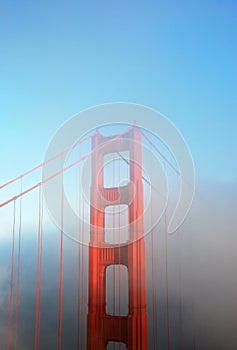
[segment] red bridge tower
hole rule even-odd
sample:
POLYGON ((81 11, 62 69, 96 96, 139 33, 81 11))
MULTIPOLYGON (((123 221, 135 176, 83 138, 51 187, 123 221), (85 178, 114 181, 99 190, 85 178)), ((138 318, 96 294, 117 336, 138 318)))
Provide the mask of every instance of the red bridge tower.
POLYGON ((87 350, 102 350, 106 349, 108 342, 124 342, 128 350, 148 350, 146 303, 145 251, 143 213, 144 208, 143 199, 142 168, 142 135, 140 129, 134 125, 119 137, 105 137, 97 131, 92 140, 93 155, 92 160, 92 176, 90 222, 92 227, 90 233, 88 291, 87 341, 87 350), (126 316, 106 314, 106 267, 120 263, 128 268, 128 312, 126 316), (119 245, 105 243, 105 207, 111 205, 124 204, 128 205, 129 238, 127 244, 119 245), (129 162, 130 182, 125 186, 104 188, 104 156, 109 153, 120 153, 118 152, 129 151, 129 162))

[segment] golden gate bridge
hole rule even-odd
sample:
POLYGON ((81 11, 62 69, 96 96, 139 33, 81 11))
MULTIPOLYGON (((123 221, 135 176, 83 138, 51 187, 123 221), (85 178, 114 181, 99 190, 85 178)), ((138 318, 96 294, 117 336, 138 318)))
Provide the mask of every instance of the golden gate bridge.
MULTIPOLYGON (((1 191, 6 190, 14 184, 18 183, 21 190, 0 203, 0 209, 12 205, 11 232, 12 236, 11 253, 11 266, 9 290, 9 303, 7 345, 6 350, 18 349, 19 313, 19 301, 21 283, 22 205, 23 198, 30 193, 38 188, 39 192, 38 201, 38 234, 37 270, 35 292, 35 313, 34 350, 41 349, 40 340, 42 335, 41 318, 41 298, 43 286, 42 279, 42 240, 44 230, 43 219, 44 211, 43 206, 43 185, 60 175, 62 187, 64 186, 66 172, 81 164, 91 158, 91 171, 90 204, 86 208, 85 199, 80 198, 78 202, 82 217, 82 222, 88 214, 91 226, 89 241, 85 242, 85 229, 82 224, 78 229, 82 241, 78 245, 78 273, 77 290, 78 300, 77 323, 77 349, 96 349, 117 348, 135 350, 158 349, 159 332, 158 323, 158 309, 155 258, 155 244, 153 228, 151 232, 151 252, 146 249, 144 233, 144 185, 148 186, 153 191, 157 191, 158 195, 162 195, 162 189, 146 177, 141 166, 142 162, 142 143, 146 142, 157 157, 161 157, 166 165, 171 168, 177 176, 181 176, 179 170, 165 155, 145 132, 135 124, 117 135, 105 136, 97 129, 69 148, 47 160, 35 167, 0 186, 1 191), (91 150, 49 177, 45 178, 26 188, 24 187, 25 179, 51 162, 72 150, 83 146, 87 142, 91 142, 91 150), (127 205, 128 223, 129 227, 125 241, 122 241, 122 225, 120 213, 118 214, 117 231, 117 241, 110 239, 106 241, 106 207, 127 205), (119 184, 121 179, 121 163, 127 164, 128 182, 124 185, 105 187, 104 161, 106 154, 118 154, 119 164, 115 172, 115 165, 110 174, 113 185, 117 176, 119 184), (108 290, 106 275, 108 268, 118 266, 118 275, 113 269, 113 278, 117 277, 117 282, 113 281, 112 290, 112 311, 108 312, 108 303, 106 294, 108 290), (125 284, 121 271, 121 266, 126 267, 127 281, 127 311, 122 316, 120 295, 125 284), (152 312, 147 316, 147 283, 148 277, 151 284, 151 298, 152 312), (86 275, 85 266, 88 266, 88 279, 86 275), (87 283, 87 293, 84 287, 87 283), (86 304, 87 302, 87 311, 85 316, 86 304), (124 156, 125 151, 129 156, 124 156), (114 302, 117 297, 118 303, 114 302), (116 283, 118 287, 116 292, 116 283)), ((58 310, 57 350, 62 350, 63 312, 63 265, 64 243, 64 204, 61 198, 61 214, 59 260, 58 310)), ((169 301, 168 256, 166 214, 164 225, 165 239, 165 254, 166 324, 165 337, 167 350, 172 348, 169 301)), ((182 310, 182 296, 180 292, 179 322, 176 326, 179 330, 179 349, 183 349, 182 310)), ((115 221, 114 215, 112 219, 114 229, 115 221)), ((152 209, 150 215, 152 221, 152 209)))

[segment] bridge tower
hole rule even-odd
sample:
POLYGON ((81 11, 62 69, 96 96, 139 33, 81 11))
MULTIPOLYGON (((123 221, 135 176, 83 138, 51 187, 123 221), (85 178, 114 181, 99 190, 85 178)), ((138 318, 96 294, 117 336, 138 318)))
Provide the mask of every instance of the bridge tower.
POLYGON ((119 137, 105 137, 97 130, 92 140, 93 155, 92 160, 92 177, 91 196, 90 217, 91 229, 90 233, 89 256, 88 297, 87 336, 87 350, 99 350, 106 349, 108 342, 124 342, 128 350, 148 350, 146 304, 145 250, 145 244, 143 236, 144 231, 143 212, 144 207, 143 198, 142 170, 140 165, 142 164, 142 135, 140 129, 134 125, 119 137), (106 268, 111 265, 124 264, 128 270, 128 312, 126 316, 106 314, 106 268), (120 245, 109 244, 105 242, 105 207, 111 205, 128 204, 128 221, 129 225, 128 244, 120 245), (104 155, 111 153, 121 152, 129 151, 129 182, 125 186, 106 188, 104 184, 104 155))

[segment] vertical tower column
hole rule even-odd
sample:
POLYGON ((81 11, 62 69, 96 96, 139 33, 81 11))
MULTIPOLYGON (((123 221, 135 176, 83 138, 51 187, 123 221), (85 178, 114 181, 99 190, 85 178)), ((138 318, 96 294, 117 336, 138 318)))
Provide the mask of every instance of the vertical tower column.
POLYGON ((92 157, 92 175, 90 221, 91 225, 89 255, 88 298, 87 337, 87 349, 92 350, 96 349, 101 350, 106 348, 108 341, 121 342, 125 343, 128 350, 148 350, 146 303, 145 251, 145 242, 142 236, 144 231, 143 214, 144 205, 143 200, 142 167, 142 134, 138 127, 134 127, 119 138, 115 137, 104 137, 97 131, 92 141, 94 153, 92 157), (124 264, 128 270, 128 316, 115 316, 106 314, 106 267, 116 264, 124 264), (111 199, 114 204, 128 204, 129 240, 127 245, 110 245, 105 242, 105 209, 111 199), (127 186, 104 188, 104 155, 122 151, 129 151, 130 182, 127 186), (132 190, 133 200, 129 201, 132 190))

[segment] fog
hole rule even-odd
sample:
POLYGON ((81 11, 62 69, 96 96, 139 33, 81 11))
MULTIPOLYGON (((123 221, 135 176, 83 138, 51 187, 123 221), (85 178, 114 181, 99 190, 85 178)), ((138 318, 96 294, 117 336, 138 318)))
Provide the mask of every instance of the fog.
MULTIPOLYGON (((168 294, 170 349, 235 350, 237 346, 237 334, 236 330, 237 316, 236 289, 237 291, 236 256, 236 193, 235 184, 219 186, 212 184, 200 187, 196 193, 191 211, 180 229, 174 235, 166 235, 165 230, 164 217, 154 230, 145 237, 146 251, 146 282, 149 349, 168 349, 167 324, 166 254, 165 243, 167 237, 168 271, 168 294), (200 192, 205 194, 205 198, 199 196, 200 192), (153 257, 153 274, 152 271, 152 255, 153 257)), ((63 272, 63 320, 62 349, 77 349, 78 341, 86 350, 87 280, 87 247, 84 248, 85 256, 84 306, 80 305, 81 311, 78 324, 78 298, 77 290, 78 258, 78 245, 65 236, 64 241, 63 272)), ((57 349, 59 262, 59 231, 52 225, 43 229, 43 280, 42 284, 40 348, 46 350, 57 349)), ((32 350, 34 343, 35 321, 35 293, 37 262, 37 226, 33 232, 22 231, 21 272, 19 304, 19 325, 17 350, 32 350)), ((0 337, 1 349, 7 349, 7 334, 9 311, 9 286, 11 266, 11 240, 2 239, 0 245, 0 337)), ((14 334, 16 275, 16 249, 15 251, 15 270, 13 296, 13 306, 12 339, 14 334)), ((107 310, 111 310, 112 298, 108 299, 107 310)), ((120 301, 122 305, 127 302, 127 297, 120 301)), ((112 284, 111 276, 107 282, 112 284)), ((83 297, 80 290, 80 299, 83 297)))

